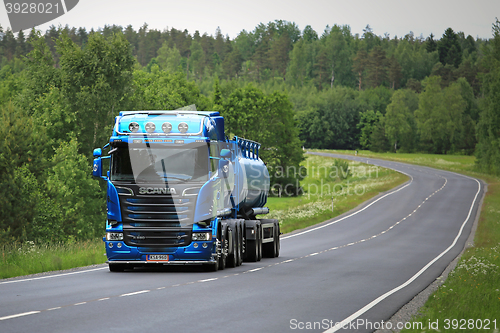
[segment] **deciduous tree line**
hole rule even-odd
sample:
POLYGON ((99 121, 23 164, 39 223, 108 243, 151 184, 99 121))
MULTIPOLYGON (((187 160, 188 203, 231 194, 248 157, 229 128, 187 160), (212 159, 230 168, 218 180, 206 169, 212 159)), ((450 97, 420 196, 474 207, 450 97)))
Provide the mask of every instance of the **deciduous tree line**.
MULTIPOLYGON (((3 125, 0 130, 0 212, 0 236, 6 242, 31 240, 40 241, 66 241, 74 239, 88 239, 102 234, 105 220, 105 187, 91 176, 92 149, 105 144, 110 136, 115 117, 120 110, 171 110, 195 103, 202 110, 220 110, 228 122, 228 135, 236 135, 260 141, 264 147, 261 154, 271 170, 279 165, 297 167, 304 158, 294 120, 293 107, 286 94, 278 91, 268 94, 250 83, 241 87, 226 85, 221 90, 216 79, 214 83, 214 94, 209 96, 201 94, 199 88, 181 72, 168 72, 155 65, 144 71, 134 58, 130 44, 121 31, 108 37, 98 32, 89 34, 85 44, 79 47, 65 32, 55 40, 56 59, 43 35, 33 33, 30 43, 32 49, 22 61, 22 70, 15 73, 9 65, 3 66, 0 84, 0 112, 3 125)), ((274 183, 292 181, 275 177, 272 173, 274 183)))

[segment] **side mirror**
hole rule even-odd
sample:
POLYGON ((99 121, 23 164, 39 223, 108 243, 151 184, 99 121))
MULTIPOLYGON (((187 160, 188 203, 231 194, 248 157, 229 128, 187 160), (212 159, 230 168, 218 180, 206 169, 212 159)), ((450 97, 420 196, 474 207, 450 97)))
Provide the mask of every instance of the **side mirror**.
POLYGON ((98 158, 94 159, 92 173, 93 176, 99 178, 106 180, 109 178, 109 172, 108 170, 105 177, 103 174, 103 159, 108 160, 109 160, 109 157, 103 157, 105 158, 97 157, 98 158))
POLYGON ((102 150, 101 148, 98 148, 94 149, 93 153, 93 157, 97 158, 102 156, 102 150))
MULTIPOLYGON (((98 157, 94 159, 93 166, 92 174, 94 177, 98 177, 101 178, 102 176, 102 160, 100 156, 97 156, 98 157)), ((100 148, 94 150, 94 156, 96 156, 96 152, 98 150, 100 150, 100 148)))
POLYGON ((230 150, 228 149, 222 149, 220 152, 220 157, 223 158, 231 158, 232 154, 230 150))
POLYGON ((222 178, 228 178, 229 174, 229 161, 223 160, 219 160, 219 169, 221 173, 222 178))

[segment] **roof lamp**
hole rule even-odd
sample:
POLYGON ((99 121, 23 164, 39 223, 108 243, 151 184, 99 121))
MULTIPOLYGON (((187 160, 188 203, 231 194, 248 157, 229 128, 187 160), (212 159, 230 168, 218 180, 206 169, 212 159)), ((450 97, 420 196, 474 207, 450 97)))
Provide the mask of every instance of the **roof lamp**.
POLYGON ((178 128, 179 132, 182 133, 186 133, 188 130, 188 124, 184 122, 180 122, 182 123, 179 123, 178 128))
POLYGON ((139 124, 135 122, 131 122, 129 125, 129 128, 130 132, 135 133, 139 130, 139 124))
POLYGON ((162 128, 163 132, 167 134, 168 133, 172 130, 172 124, 168 122, 166 122, 162 124, 162 128))
POLYGON ((154 132, 156 127, 154 123, 150 122, 149 122, 145 124, 145 128, 148 133, 152 133, 154 132))

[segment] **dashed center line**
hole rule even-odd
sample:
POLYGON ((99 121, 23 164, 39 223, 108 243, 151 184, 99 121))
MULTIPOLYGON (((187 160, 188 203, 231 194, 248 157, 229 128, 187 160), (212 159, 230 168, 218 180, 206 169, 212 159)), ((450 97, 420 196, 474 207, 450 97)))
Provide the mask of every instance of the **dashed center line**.
POLYGON ((150 290, 141 290, 143 291, 139 291, 130 293, 123 294, 118 297, 123 297, 136 295, 150 292, 150 290))

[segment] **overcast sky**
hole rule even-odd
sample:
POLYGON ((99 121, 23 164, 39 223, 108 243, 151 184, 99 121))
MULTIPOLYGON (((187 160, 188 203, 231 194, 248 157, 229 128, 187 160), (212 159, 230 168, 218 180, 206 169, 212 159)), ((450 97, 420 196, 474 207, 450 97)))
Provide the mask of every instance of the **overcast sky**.
MULTIPOLYGON (((311 25, 320 36, 327 25, 349 25, 353 34, 360 33, 369 24, 375 34, 383 36, 387 32, 392 39, 395 35, 401 37, 412 31, 417 36, 427 37, 432 33, 439 39, 449 26, 456 32, 461 31, 476 38, 490 38, 492 34, 491 29, 496 17, 500 17, 500 0, 419 0, 415 1, 399 0, 256 0, 247 1, 201 0, 134 0, 81 0, 72 10, 50 22, 37 27, 44 32, 52 25, 59 26, 82 27, 98 29, 108 25, 116 24, 124 27, 131 24, 136 31, 146 22, 150 28, 161 30, 174 27, 179 30, 187 29, 192 35, 197 30, 202 34, 214 35, 217 27, 221 28, 222 33, 234 39, 242 29, 252 31, 258 24, 280 19, 296 23, 301 31, 307 25, 311 25)), ((5 7, 0 8, 0 23, 4 29, 10 26, 5 7)))

